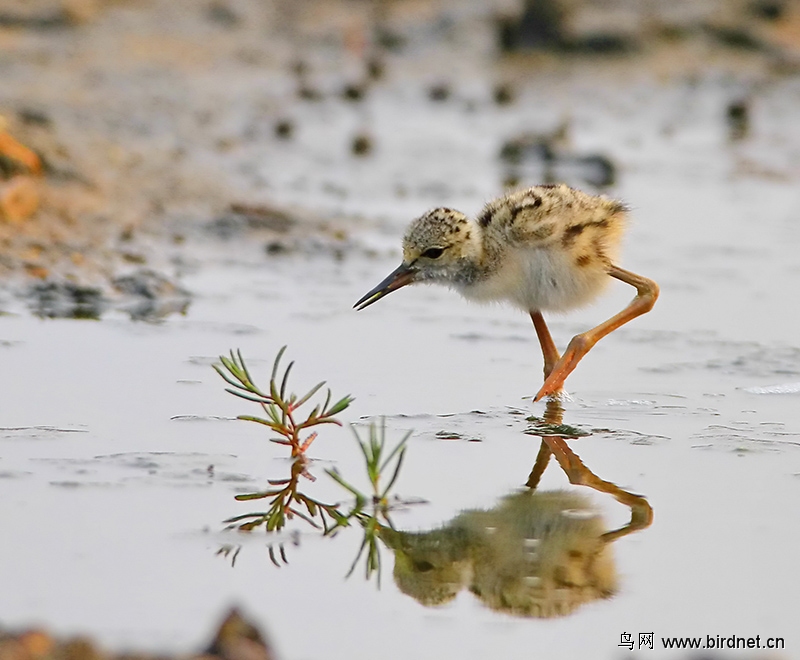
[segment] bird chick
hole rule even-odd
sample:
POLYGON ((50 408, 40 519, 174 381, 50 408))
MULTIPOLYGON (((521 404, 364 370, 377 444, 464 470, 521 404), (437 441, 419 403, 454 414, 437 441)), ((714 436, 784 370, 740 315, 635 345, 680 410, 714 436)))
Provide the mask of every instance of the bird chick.
POLYGON ((628 321, 650 310, 658 295, 658 287, 653 281, 617 267, 614 263, 625 226, 627 208, 621 203, 603 196, 591 195, 561 184, 536 186, 508 194, 488 203, 475 220, 449 208, 435 208, 412 222, 403 238, 403 263, 354 305, 362 310, 391 292, 409 284, 418 282, 439 283, 455 289, 468 299, 483 302, 508 302, 530 314, 543 351, 545 366, 545 382, 534 400, 560 392, 566 377, 590 348, 601 338, 628 321), (612 277, 636 287, 637 296, 626 309, 595 328, 572 339, 563 357, 559 355, 542 316, 542 311, 567 311, 587 304, 601 293, 612 277))

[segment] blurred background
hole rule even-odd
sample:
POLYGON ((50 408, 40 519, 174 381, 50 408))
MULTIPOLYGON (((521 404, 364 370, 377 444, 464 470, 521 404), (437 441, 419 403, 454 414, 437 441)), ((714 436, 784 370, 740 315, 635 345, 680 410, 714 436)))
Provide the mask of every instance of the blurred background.
MULTIPOLYGON (((463 0, 1 0, 0 5, 0 113, 4 135, 39 156, 41 171, 8 147, 0 153, 0 274, 5 282, 48 282, 50 295, 61 296, 64 281, 102 296, 137 289, 116 278, 148 269, 150 280, 133 282, 153 294, 173 293, 187 257, 186 240, 224 240, 247 231, 271 255, 303 249, 343 256, 388 247, 380 238, 383 227, 394 246, 399 228, 430 206, 446 204, 472 213, 505 189, 555 180, 624 197, 637 208, 652 207, 638 181, 679 189, 702 177, 789 183, 800 175, 800 133, 796 119, 800 57, 800 3, 793 0, 463 0)), ((38 298, 30 303, 49 315, 61 312, 38 298)))

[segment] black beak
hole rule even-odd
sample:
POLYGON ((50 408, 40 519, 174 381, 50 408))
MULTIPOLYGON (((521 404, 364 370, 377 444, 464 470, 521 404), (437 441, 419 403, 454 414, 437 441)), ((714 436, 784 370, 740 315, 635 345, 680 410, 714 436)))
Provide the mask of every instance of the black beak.
POLYGON ((379 284, 365 295, 354 305, 359 311, 372 304, 393 291, 413 282, 418 269, 410 265, 402 264, 391 273, 379 284))

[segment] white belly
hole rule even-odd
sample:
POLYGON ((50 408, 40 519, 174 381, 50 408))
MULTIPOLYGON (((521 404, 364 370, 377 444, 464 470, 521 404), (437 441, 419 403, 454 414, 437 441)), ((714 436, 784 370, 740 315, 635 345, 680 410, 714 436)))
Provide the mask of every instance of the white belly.
POLYGON ((564 311, 585 305, 598 295, 608 282, 609 276, 599 264, 582 267, 576 266, 569 255, 553 249, 514 249, 506 252, 496 273, 485 279, 458 289, 466 298, 482 302, 507 301, 526 311, 564 311))

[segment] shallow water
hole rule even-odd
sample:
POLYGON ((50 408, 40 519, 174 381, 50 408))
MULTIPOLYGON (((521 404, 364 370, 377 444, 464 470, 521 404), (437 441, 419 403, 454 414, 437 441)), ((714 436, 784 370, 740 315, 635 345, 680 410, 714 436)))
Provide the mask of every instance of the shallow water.
MULTIPOLYGON (((101 322, 33 319, 18 301, 7 302, 0 324, 0 585, 0 619, 7 628, 42 624, 67 634, 84 630, 114 648, 181 650, 198 645, 227 607, 237 603, 267 628, 283 658, 529 657, 532 647, 557 658, 618 657, 621 632, 676 636, 781 636, 790 658, 797 655, 800 452, 798 309, 798 140, 789 109, 797 98, 796 81, 785 79, 761 92, 754 135, 740 144, 729 144, 721 118, 725 101, 747 83, 712 74, 695 82, 580 78, 547 73, 529 82, 511 109, 491 106, 484 78, 465 77, 452 103, 428 106, 412 64, 357 112, 325 103, 300 109, 301 139, 264 157, 257 144, 237 154, 241 190, 267 179, 275 199, 372 219, 356 238, 361 249, 339 261, 323 256, 270 256, 244 236, 222 243, 190 236, 183 284, 196 295, 186 314, 144 324, 110 311, 101 322), (614 598, 587 603, 568 616, 536 620, 494 612, 465 589, 448 605, 429 609, 399 591, 391 577, 392 554, 383 547, 382 589, 348 572, 362 538, 357 528, 326 540, 302 524, 283 538, 289 565, 275 567, 262 531, 247 536, 223 531, 222 519, 259 508, 232 498, 288 473, 288 462, 260 428, 233 418, 255 411, 227 394, 210 365, 231 348, 240 348, 257 378, 266 382, 274 354, 286 343, 299 391, 325 377, 335 394, 357 397, 341 419, 361 427, 384 416, 390 440, 413 431, 396 493, 421 502, 393 513, 398 529, 420 532, 442 526, 466 509, 489 509, 525 484, 539 449, 539 438, 525 434, 528 415, 542 416, 545 406, 529 401, 541 382, 541 360, 529 319, 509 308, 472 306, 442 288, 408 288, 358 314, 351 304, 396 266, 402 226, 429 205, 450 204, 472 213, 499 190, 504 173, 495 156, 504 138, 525 129, 551 130, 569 110, 576 152, 610 152, 622 171, 612 193, 635 209, 621 265, 659 281, 663 293, 654 311, 605 338, 569 377, 564 422, 592 434, 567 443, 598 477, 647 498, 654 511, 654 524, 612 544, 620 588, 614 598), (343 160, 341 145, 321 147, 332 132, 343 133, 367 124, 380 148, 369 161, 343 160), (218 550, 242 544, 234 564, 218 550)), ((307 487, 323 501, 345 498, 321 470, 334 465, 353 482, 363 478, 361 459, 349 429, 326 426, 311 450, 317 481, 307 487)), ((633 292, 616 282, 599 304, 550 322, 558 345, 622 308, 633 292)), ((552 460, 537 490, 583 492, 610 530, 626 524, 631 512, 607 494, 572 485, 552 460)), ((680 657, 662 649, 646 657, 680 657)))
MULTIPOLYGON (((288 466, 258 427, 230 419, 251 409, 222 392, 222 383, 209 366, 217 354, 237 346, 265 381, 273 355, 284 341, 296 363, 295 383, 310 384, 325 375, 335 394, 353 393, 357 399, 343 417, 352 422, 385 415, 390 439, 414 430, 397 493, 428 502, 394 514, 400 529, 423 530, 439 526, 465 508, 487 508, 523 485, 536 457, 538 438, 524 435, 526 414, 541 414, 543 406, 522 398, 538 386, 540 366, 532 333, 524 319, 510 309, 471 307, 446 290, 411 288, 359 314, 349 307, 393 262, 335 263, 323 258, 207 267, 186 281, 200 295, 186 316, 148 325, 110 317, 101 322, 43 321, 24 315, 3 317, 2 526, 3 620, 14 627, 40 621, 65 632, 88 631, 114 647, 184 648, 196 644, 228 604, 238 603, 267 625, 284 657, 370 657, 377 645, 383 657, 516 656, 532 645, 555 650, 558 657, 585 657, 598 648, 614 649, 623 631, 676 635, 734 634, 784 636, 791 645, 795 605, 796 548, 800 535, 794 509, 800 473, 800 421, 792 394, 752 394, 743 389, 792 381, 799 368, 789 329, 763 322, 770 302, 753 295, 752 312, 732 314, 744 292, 732 279, 691 278, 648 254, 648 241, 635 237, 633 251, 664 286, 657 310, 599 344, 572 377, 564 421, 595 433, 569 443, 594 474, 648 498, 656 514, 652 527, 621 539, 612 546, 621 583, 618 596, 586 605, 564 619, 521 619, 487 610, 467 591, 440 609, 425 608, 398 591, 390 578, 391 554, 385 550, 382 590, 357 575, 344 579, 361 538, 355 529, 327 541, 302 528, 297 548, 287 541, 289 566, 274 567, 260 531, 247 538, 220 532, 220 520, 249 510, 231 496, 282 475, 288 466), (244 544, 233 566, 215 552, 225 543, 244 544)), ((364 470, 349 431, 328 427, 313 447, 313 455, 357 481, 364 470)), ((615 290, 601 306, 553 323, 559 343, 628 294, 615 290)), ((630 513, 606 494, 588 493, 610 529, 624 524, 630 513)), ((544 474, 540 491, 570 487, 554 463, 544 474)), ((715 267, 675 251, 677 262, 700 276, 715 267)), ((320 477, 312 491, 322 499, 343 496, 314 466, 320 477)), ((752 291, 768 285, 755 275, 744 282, 752 291)), ((778 268, 780 253, 764 269, 778 268)))

